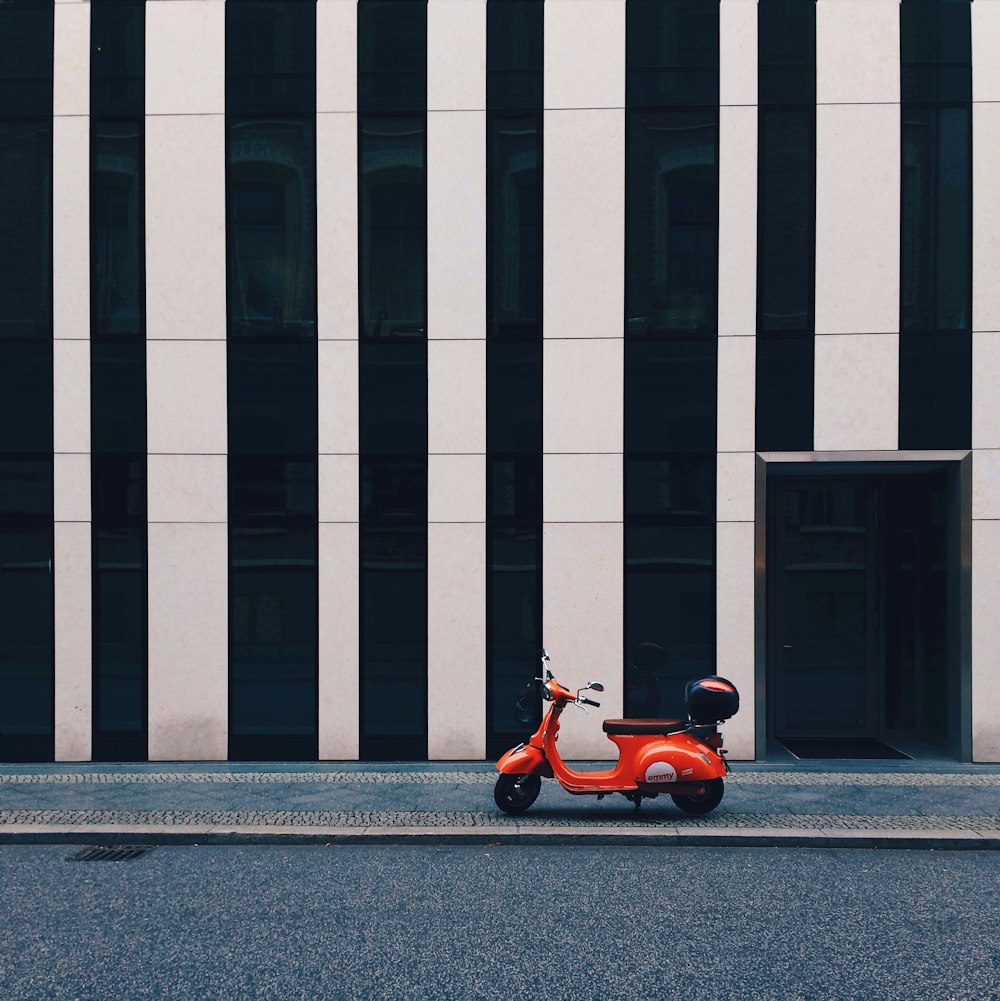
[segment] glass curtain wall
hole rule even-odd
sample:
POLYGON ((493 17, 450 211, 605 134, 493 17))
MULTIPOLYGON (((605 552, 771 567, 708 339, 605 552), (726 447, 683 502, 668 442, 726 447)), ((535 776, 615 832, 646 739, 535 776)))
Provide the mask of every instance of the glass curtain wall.
POLYGON ((760 0, 758 8, 759 63, 758 173, 758 260, 756 400, 756 448, 760 450, 812 450, 813 442, 815 247, 816 65, 816 9, 814 0, 760 0))
POLYGON ((971 368, 972 145, 971 0, 904 0, 901 7, 901 121, 902 135, 899 444, 900 449, 967 448, 971 446, 971 368))
POLYGON ((487 477, 487 675, 488 753, 498 753, 535 728, 516 719, 513 706, 524 684, 536 675, 541 646, 541 560, 542 517, 541 494, 542 415, 542 77, 544 13, 542 0, 489 0, 487 7, 487 477))
POLYGON ((318 752, 318 465, 315 93, 315 4, 298 0, 230 0, 226 5, 226 135, 227 175, 230 624, 229 756, 233 759, 316 759, 318 752))
POLYGON ((683 685, 690 677, 715 670, 715 497, 718 234, 719 6, 694 0, 633 0, 627 5, 625 421, 625 711, 628 716, 683 715, 683 685))
POLYGON ((0 5, 0 225, 0 760, 52 760, 54 753, 53 491, 52 360, 52 102, 53 5, 33 0, 17 0, 0 5))
POLYGON ((144 279, 144 4, 139 0, 91 0, 91 387, 94 711, 93 716, 93 755, 95 760, 144 760, 147 756, 147 644, 146 445, 144 279))
POLYGON ((361 757, 366 760, 423 759, 427 757, 427 357, 426 72, 427 0, 360 0, 358 7, 358 92, 360 349, 359 362, 360 498, 360 619, 361 757))

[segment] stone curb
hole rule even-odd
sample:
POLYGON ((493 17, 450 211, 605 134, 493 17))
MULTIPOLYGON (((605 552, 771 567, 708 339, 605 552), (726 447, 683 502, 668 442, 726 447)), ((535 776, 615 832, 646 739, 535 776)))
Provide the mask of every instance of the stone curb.
POLYGON ((654 830, 609 829, 605 827, 529 828, 411 828, 373 827, 365 828, 189 826, 180 831, 176 826, 10 825, 0 829, 0 845, 77 844, 121 845, 308 845, 499 845, 717 847, 784 847, 1000 851, 1000 832, 912 830, 854 831, 803 828, 746 830, 719 828, 696 830, 665 827, 654 830))

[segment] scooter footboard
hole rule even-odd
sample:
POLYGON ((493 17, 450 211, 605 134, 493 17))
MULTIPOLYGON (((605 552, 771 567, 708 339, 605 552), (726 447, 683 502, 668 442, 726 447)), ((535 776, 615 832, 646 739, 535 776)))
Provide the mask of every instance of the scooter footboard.
POLYGON ((552 772, 543 752, 539 749, 529 745, 522 744, 506 752, 499 760, 496 765, 497 771, 508 774, 531 774, 538 773, 551 778, 552 772))

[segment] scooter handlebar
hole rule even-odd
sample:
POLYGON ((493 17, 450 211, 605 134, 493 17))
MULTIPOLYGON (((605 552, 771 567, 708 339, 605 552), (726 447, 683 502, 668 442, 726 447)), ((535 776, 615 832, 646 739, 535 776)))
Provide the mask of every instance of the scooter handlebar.
POLYGON ((584 698, 579 699, 580 704, 585 705, 596 707, 600 707, 600 703, 590 699, 584 698))

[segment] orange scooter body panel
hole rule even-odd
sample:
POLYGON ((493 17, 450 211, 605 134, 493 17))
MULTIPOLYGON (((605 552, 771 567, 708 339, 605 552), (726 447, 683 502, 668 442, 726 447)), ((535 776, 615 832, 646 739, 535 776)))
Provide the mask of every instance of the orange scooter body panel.
POLYGON ((658 788, 679 783, 701 782, 726 776, 725 761, 712 749, 690 734, 678 733, 666 738, 657 738, 645 746, 635 757, 636 779, 641 790, 655 792, 658 788))
POLYGON ((583 772, 570 769, 559 756, 555 746, 559 723, 558 713, 550 711, 541 727, 546 758, 555 778, 571 793, 582 794, 605 792, 630 792, 638 790, 643 792, 676 791, 688 783, 698 783, 725 775, 725 761, 711 748, 686 732, 667 735, 609 735, 609 739, 618 746, 619 760, 612 770, 597 772, 583 772))
POLYGON ((496 767, 499 772, 510 774, 533 774, 537 772, 545 773, 546 758, 543 752, 539 748, 529 745, 520 745, 506 752, 497 762, 496 767))

